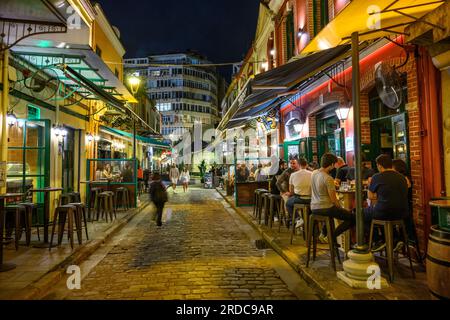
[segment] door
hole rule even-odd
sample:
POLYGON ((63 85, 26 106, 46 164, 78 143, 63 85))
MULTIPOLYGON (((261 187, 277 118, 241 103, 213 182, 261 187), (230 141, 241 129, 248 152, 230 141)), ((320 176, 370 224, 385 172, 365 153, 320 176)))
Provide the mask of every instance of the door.
MULTIPOLYGON (((9 128, 8 158, 7 169, 7 193, 26 192, 31 189, 49 187, 50 165, 50 120, 19 120, 17 123, 9 128)), ((43 203, 43 194, 36 193, 38 203, 43 203)))
POLYGON ((314 156, 316 155, 313 150, 313 142, 317 140, 314 138, 308 137, 310 138, 304 138, 300 140, 299 153, 300 157, 304 158, 309 162, 315 161, 314 160, 314 156))
POLYGON ((407 117, 406 113, 404 113, 399 115, 392 117, 392 134, 393 132, 392 138, 394 157, 396 159, 400 159, 404 161, 409 165, 409 151, 408 144, 407 121, 407 117))

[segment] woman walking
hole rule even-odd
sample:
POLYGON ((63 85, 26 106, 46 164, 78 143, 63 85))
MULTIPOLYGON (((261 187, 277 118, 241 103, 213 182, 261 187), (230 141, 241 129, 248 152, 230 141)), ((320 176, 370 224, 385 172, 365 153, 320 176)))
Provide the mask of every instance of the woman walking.
POLYGON ((185 193, 188 189, 189 184, 190 180, 190 176, 189 171, 185 168, 181 171, 180 179, 183 185, 183 189, 185 193))

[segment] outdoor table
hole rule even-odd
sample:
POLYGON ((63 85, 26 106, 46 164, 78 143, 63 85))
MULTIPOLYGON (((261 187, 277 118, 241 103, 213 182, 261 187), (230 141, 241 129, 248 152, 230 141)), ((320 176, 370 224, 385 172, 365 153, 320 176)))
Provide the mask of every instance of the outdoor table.
POLYGON ((45 188, 41 189, 31 189, 30 192, 35 193, 44 193, 44 243, 41 243, 33 246, 36 248, 47 248, 48 250, 49 242, 49 233, 50 211, 50 193, 53 192, 63 191, 65 189, 59 188, 45 188))
POLYGON ((0 194, 0 233, 1 231, 0 238, 0 272, 5 272, 13 269, 16 268, 16 265, 11 263, 3 263, 3 238, 4 234, 5 214, 5 200, 9 198, 13 198, 22 197, 26 194, 22 193, 8 193, 6 194, 0 194))

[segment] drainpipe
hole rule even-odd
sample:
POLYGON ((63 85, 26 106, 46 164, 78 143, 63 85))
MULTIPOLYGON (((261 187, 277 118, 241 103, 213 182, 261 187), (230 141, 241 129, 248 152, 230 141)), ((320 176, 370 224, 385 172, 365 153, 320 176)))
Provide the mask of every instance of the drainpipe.
POLYGON ((4 179, 3 184, 0 188, 0 193, 6 193, 6 178, 7 170, 6 172, 8 145, 8 138, 7 117, 9 102, 9 49, 4 49, 2 57, 2 84, 3 84, 1 108, 1 137, 0 144, 1 142, 0 151, 0 162, 3 166, 4 172, 4 179))

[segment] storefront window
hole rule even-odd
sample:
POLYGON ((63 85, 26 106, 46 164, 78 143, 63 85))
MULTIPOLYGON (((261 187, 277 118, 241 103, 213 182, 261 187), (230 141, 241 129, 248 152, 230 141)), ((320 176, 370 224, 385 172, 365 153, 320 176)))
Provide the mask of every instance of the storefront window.
POLYGON ((97 160, 89 160, 88 168, 95 168, 95 173, 93 174, 92 181, 99 182, 108 182, 108 181, 116 183, 133 184, 137 182, 136 173, 136 162, 133 160, 124 159, 112 160, 107 160, 99 159, 97 160))

